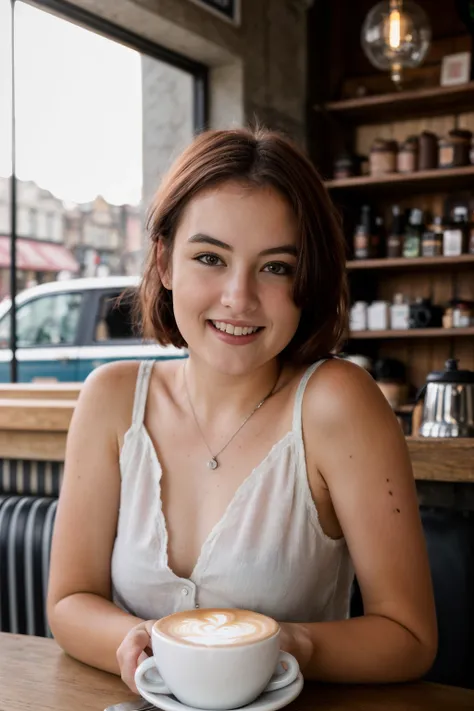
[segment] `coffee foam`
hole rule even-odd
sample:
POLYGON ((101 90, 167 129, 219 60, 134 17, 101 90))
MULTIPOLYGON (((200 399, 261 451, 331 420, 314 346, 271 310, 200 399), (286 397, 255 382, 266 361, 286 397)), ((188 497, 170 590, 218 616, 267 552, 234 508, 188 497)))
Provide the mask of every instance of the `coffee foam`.
POLYGON ((155 623, 155 628, 163 635, 186 644, 213 647, 223 647, 250 644, 270 637, 276 634, 279 628, 278 623, 271 618, 251 611, 235 609, 202 609, 177 613, 162 619, 155 623))

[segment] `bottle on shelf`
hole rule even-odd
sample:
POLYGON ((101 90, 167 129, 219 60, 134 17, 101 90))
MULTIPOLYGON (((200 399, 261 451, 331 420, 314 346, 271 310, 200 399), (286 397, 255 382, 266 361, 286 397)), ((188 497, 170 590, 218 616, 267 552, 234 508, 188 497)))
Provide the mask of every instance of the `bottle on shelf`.
POLYGON ((392 221, 387 238, 387 245, 386 256, 389 258, 398 258, 402 256, 403 243, 405 227, 405 222, 404 217, 398 205, 394 205, 392 208, 392 221))
POLYGON ((443 228, 442 219, 440 216, 435 216, 430 225, 428 225, 422 235, 421 246, 421 255, 424 257, 435 257, 443 255, 443 236, 444 232, 443 228))
POLYGON ((394 294, 394 300, 390 307, 390 328, 393 330, 401 330, 408 329, 410 326, 409 319, 410 321, 410 308, 409 304, 401 293, 394 294))
POLYGON ((414 208, 409 211, 409 215, 405 231, 403 249, 403 256, 406 258, 415 258, 420 256, 421 252, 421 236, 424 229, 423 218, 424 218, 422 209, 414 208))
POLYGON ((384 247, 386 240, 386 233, 384 221, 381 216, 375 216, 375 225, 372 236, 370 254, 371 258, 378 258, 382 256, 384 247))
POLYGON ((367 330, 368 325, 367 316, 367 312, 368 306, 367 302, 363 301, 356 301, 351 308, 350 313, 350 331, 362 331, 367 330))
POLYGON ((443 255, 450 257, 459 256, 467 251, 468 235, 469 228, 468 223, 468 211, 466 206, 459 205, 454 208, 453 214, 453 218, 448 227, 444 232, 443 243, 443 255))
POLYGON ((369 259, 371 256, 372 248, 375 238, 375 228, 372 216, 371 206, 367 205, 363 205, 361 209, 361 214, 360 219, 354 234, 354 259, 369 259))
POLYGON ((373 302, 368 306, 367 313, 367 322, 368 330, 387 330, 389 327, 389 305, 388 301, 378 300, 373 302))

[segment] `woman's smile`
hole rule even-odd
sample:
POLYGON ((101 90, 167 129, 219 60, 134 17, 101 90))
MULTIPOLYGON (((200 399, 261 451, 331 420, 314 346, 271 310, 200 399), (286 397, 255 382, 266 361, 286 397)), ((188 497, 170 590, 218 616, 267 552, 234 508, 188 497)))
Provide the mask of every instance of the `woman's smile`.
POLYGON ((263 327, 248 325, 239 325, 226 321, 207 320, 206 323, 216 337, 220 339, 221 341, 230 345, 238 345, 242 346, 255 342, 264 329, 263 327))

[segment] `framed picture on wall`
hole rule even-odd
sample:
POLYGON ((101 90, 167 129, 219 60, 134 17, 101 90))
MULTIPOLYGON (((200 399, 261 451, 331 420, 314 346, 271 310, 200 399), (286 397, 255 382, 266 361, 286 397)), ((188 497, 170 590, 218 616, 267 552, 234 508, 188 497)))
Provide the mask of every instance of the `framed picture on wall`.
POLYGON ((444 56, 442 60, 441 71, 441 78, 440 82, 442 86, 448 86, 462 84, 469 82, 470 74, 470 52, 463 52, 444 56))

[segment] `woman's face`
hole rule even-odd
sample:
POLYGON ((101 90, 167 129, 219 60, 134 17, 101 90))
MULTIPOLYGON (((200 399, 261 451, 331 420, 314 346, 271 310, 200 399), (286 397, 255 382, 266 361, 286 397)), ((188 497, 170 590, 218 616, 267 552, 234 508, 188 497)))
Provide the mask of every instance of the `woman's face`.
POLYGON ((242 375, 260 367, 277 356, 291 340, 299 323, 300 311, 293 302, 292 293, 299 243, 296 220, 290 205, 277 191, 269 187, 257 188, 230 182, 199 194, 190 202, 183 214, 176 233, 170 269, 164 282, 172 289, 175 319, 191 353, 222 373, 242 375))

